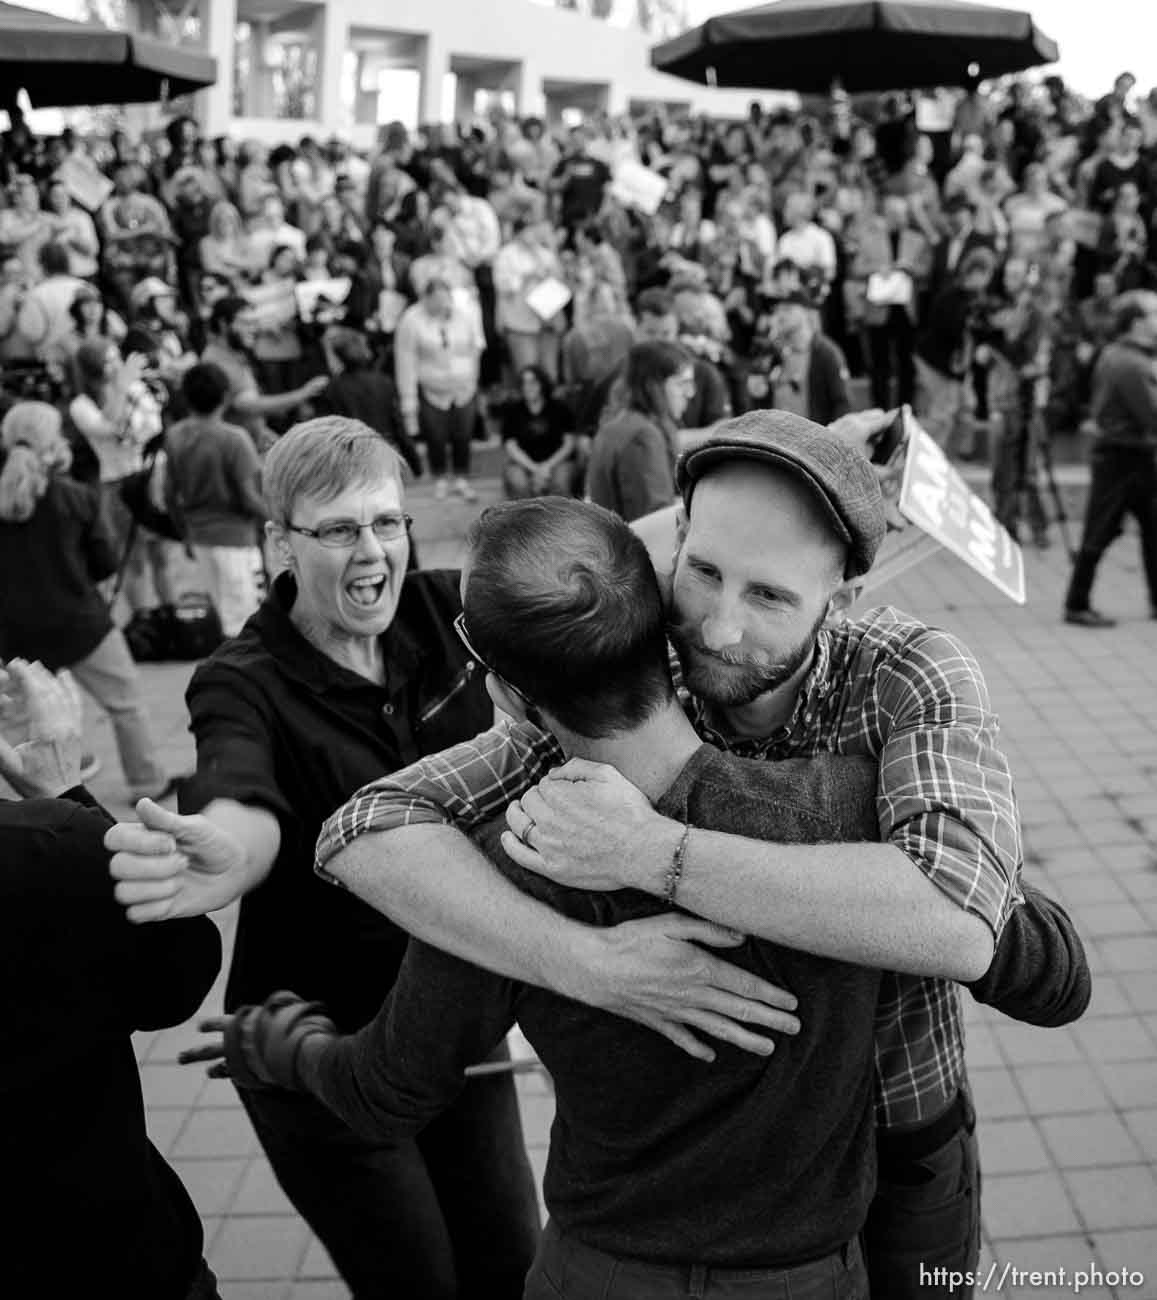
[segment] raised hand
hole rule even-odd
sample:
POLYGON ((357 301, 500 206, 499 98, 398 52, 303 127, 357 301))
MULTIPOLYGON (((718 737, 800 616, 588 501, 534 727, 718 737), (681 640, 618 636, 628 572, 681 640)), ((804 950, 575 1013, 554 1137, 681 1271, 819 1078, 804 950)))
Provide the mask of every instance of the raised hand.
POLYGON ((76 683, 66 673, 56 677, 40 664, 13 659, 0 673, 0 773, 15 791, 25 797, 56 797, 80 783, 82 710, 76 683))

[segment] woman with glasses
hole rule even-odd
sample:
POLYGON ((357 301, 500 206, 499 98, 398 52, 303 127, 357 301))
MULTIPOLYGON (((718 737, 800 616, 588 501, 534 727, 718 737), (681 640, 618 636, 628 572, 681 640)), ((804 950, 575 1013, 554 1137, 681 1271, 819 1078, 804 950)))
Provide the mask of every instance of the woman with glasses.
POLYGON ((612 510, 629 521, 671 505, 675 499, 675 465, 679 450, 677 426, 695 391, 693 356, 677 343, 648 342, 635 345, 628 355, 625 372, 612 396, 612 410, 597 431, 588 470, 588 491, 591 501, 612 510))
MULTIPOLYGON (((493 720, 480 672, 452 628, 461 609, 458 572, 407 572, 410 544, 399 456, 382 437, 357 420, 327 416, 295 426, 268 452, 263 475, 269 545, 281 569, 258 613, 195 672, 187 694, 198 770, 181 795, 182 817, 142 803, 145 824, 176 838, 187 858, 178 876, 162 857, 155 881, 128 884, 122 852, 118 896, 135 921, 199 914, 242 900, 225 1009, 259 1002, 281 988, 324 1001, 342 1030, 352 1031, 372 1019, 398 971, 408 936, 384 917, 313 874, 313 852, 322 822, 363 784, 477 733, 493 720)), ((408 1145, 364 1142, 319 1104, 284 1092, 243 1090, 242 1099, 284 1191, 326 1247, 354 1296, 516 1300, 535 1248, 539 1214, 510 1077, 471 1079, 454 1108, 408 1145)))

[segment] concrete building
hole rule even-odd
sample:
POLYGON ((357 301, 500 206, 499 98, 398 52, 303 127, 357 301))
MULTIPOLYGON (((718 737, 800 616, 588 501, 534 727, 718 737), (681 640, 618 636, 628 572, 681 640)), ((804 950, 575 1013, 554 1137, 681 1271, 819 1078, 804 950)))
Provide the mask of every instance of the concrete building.
POLYGON ((496 103, 520 115, 540 115, 553 123, 602 108, 618 114, 644 102, 683 106, 720 116, 744 116, 750 94, 704 89, 655 72, 649 66, 649 47, 672 30, 652 0, 558 0, 558 8, 554 0, 271 0, 201 0, 196 25, 200 42, 218 60, 219 81, 200 97, 204 130, 272 141, 339 134, 363 148, 373 141, 381 124, 396 119, 410 125, 467 119, 496 103), (658 14, 648 33, 639 20, 658 14))

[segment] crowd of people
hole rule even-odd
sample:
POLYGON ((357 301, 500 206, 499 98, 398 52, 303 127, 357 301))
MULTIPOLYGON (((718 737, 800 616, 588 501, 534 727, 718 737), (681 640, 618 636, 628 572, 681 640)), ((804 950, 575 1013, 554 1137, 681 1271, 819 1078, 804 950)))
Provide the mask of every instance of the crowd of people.
MULTIPOLYGON (((980 1168, 963 1048, 961 991, 1038 1026, 1068 1023, 1089 1003, 1089 968, 1065 911, 1021 879, 1020 818, 980 667, 960 641, 893 610, 852 613, 888 525, 878 474, 837 422, 855 406, 858 375, 881 410, 911 402, 929 433, 953 455, 992 454, 997 514, 1016 532, 1039 441, 1106 413, 1090 377, 1125 371, 1100 493, 1141 516, 1157 611, 1157 497, 1138 479, 1157 427, 1143 424, 1157 325, 1149 251, 1157 192, 1157 95, 1138 102, 1129 77, 1086 106, 1057 83, 964 95, 936 119, 901 97, 726 122, 598 119, 555 140, 540 122, 496 118, 466 131, 385 129, 372 157, 306 138, 295 147, 204 140, 183 116, 153 145, 33 139, 18 121, 4 138, 0 355, 6 396, 0 438, 0 656, 68 670, 111 713, 139 819, 112 827, 82 788, 79 752, 52 729, 68 693, 20 661, 0 683, 0 771, 26 804, 0 803, 0 830, 14 853, 66 822, 136 928, 163 930, 241 901, 218 1046, 276 1176, 355 1294, 587 1300, 683 1294, 918 1300, 928 1266, 958 1279, 935 1294, 970 1297, 979 1246, 980 1168), (165 557, 181 544, 198 560, 225 640, 195 671, 186 694, 198 764, 169 811, 109 580, 137 614, 173 601, 165 557), (492 430, 503 443, 505 502, 480 516, 461 573, 421 569, 411 547, 406 478, 429 472, 435 501, 473 500, 472 448, 492 430), (550 1070, 558 1098, 541 1226, 502 1037, 517 1018, 550 1070), (657 209, 623 182, 633 163, 667 179, 657 209)), ((115 1212, 161 1175, 143 1136, 138 1083, 123 1077, 109 1109, 139 1159, 98 1219, 102 1254, 132 1300, 215 1296, 186 1196, 167 1190, 179 1270, 141 1259, 115 1212)), ((64 1144, 46 1162, 25 1142, 27 1242, 80 1177, 64 1144)), ((123 1053, 126 1026, 163 1022, 201 988, 200 972, 159 1008, 127 1008, 82 1041, 92 1060, 123 1053)), ((1088 588, 1120 522, 1086 538, 1067 613, 1096 625, 1088 588)), ((31 1290, 47 1259, 31 1246, 11 1266, 31 1290)), ((31 1048, 18 1099, 32 1105, 41 1061, 31 1048)), ((76 962, 76 985, 99 977, 100 955, 76 962)), ((73 1287, 85 1260, 52 1262, 73 1287)))

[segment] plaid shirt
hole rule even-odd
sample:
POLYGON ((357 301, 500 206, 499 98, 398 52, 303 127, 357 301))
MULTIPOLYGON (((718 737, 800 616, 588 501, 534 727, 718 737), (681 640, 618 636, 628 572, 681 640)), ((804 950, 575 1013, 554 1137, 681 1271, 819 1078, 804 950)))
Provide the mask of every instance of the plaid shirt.
MULTIPOLYGON (((997 723, 979 665, 955 637, 916 622, 891 609, 878 609, 859 620, 820 632, 815 659, 787 724, 765 739, 732 741, 713 730, 703 703, 688 696, 676 674, 680 697, 703 740, 739 755, 772 760, 826 753, 875 758, 879 766, 877 810, 882 840, 899 848, 957 905, 981 917, 998 937, 1011 910, 1021 899, 1017 880, 1022 860, 1019 822, 1008 765, 996 744, 997 723)), ((465 830, 500 813, 565 758, 555 739, 526 724, 503 722, 480 736, 365 787, 325 823, 318 844, 317 869, 324 877, 327 860, 360 835, 423 822, 449 822, 465 830)), ((877 1119, 882 1128, 929 1123, 952 1101, 964 1072, 964 1034, 958 985, 946 980, 885 973, 876 1018, 877 1119)))

